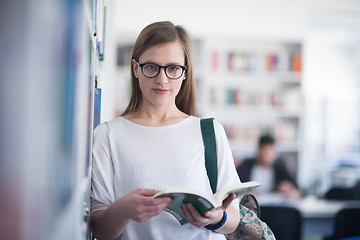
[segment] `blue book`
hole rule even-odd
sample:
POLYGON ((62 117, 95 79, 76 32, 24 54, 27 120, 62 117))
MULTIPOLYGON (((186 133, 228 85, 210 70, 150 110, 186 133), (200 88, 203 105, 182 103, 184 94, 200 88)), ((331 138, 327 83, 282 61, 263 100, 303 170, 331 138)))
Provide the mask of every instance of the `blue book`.
POLYGON ((99 123, 100 125, 101 108, 101 89, 99 88, 95 88, 94 105, 94 119, 93 126, 94 130, 95 128, 99 123))

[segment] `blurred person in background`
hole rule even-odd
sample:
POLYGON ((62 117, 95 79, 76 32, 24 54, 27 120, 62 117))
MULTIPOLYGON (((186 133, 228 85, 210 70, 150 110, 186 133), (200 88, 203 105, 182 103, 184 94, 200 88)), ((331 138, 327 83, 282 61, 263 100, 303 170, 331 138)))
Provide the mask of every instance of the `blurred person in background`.
POLYGON ((241 162, 241 163, 237 169, 238 174, 242 182, 245 182, 255 180, 261 182, 262 186, 257 189, 255 193, 259 194, 274 193, 279 193, 291 198, 297 198, 301 197, 302 193, 299 189, 294 177, 290 173, 281 159, 278 158, 275 147, 275 138, 268 134, 267 135, 261 136, 258 143, 258 148, 256 157, 247 159, 241 162))

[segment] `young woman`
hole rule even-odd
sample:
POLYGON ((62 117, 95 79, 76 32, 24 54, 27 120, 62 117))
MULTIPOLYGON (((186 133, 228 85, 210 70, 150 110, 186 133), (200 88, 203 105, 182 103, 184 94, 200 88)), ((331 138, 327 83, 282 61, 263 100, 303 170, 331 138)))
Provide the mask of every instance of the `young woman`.
MULTIPOLYGON (((135 42, 131 64, 132 97, 129 104, 122 116, 98 126, 95 131, 93 152, 91 228, 97 239, 219 239, 225 239, 224 234, 234 231, 239 223, 238 201, 231 195, 224 201, 222 206, 205 213, 204 217, 190 204, 182 204, 182 210, 188 223, 181 226, 175 217, 163 210, 173 200, 169 198, 153 198, 152 196, 161 190, 172 187, 186 187, 206 193, 212 193, 204 162, 204 149, 200 126, 200 119, 196 117, 194 83, 191 53, 190 49, 190 39, 184 28, 174 25, 170 22, 157 22, 147 26, 140 34, 135 42)), ((234 164, 230 148, 223 127, 215 120, 214 125, 216 137, 218 164, 218 190, 240 182, 234 164)))

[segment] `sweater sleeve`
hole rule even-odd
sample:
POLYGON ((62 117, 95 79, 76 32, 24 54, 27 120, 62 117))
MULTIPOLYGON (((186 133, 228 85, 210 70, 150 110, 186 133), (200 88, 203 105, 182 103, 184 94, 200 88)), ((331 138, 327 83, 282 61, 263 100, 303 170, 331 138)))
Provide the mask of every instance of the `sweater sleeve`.
POLYGON ((115 201, 114 184, 114 170, 111 156, 110 139, 110 129, 107 123, 103 123, 96 128, 94 132, 94 138, 92 160, 92 168, 91 191, 91 214, 96 211, 105 209, 112 203, 115 201))
MULTIPOLYGON (((217 153, 218 165, 218 180, 217 191, 221 190, 229 186, 240 183, 240 180, 238 176, 234 162, 234 160, 230 146, 224 129, 222 125, 218 122, 214 120, 214 126, 216 138, 217 153)), ((237 209, 239 205, 239 200, 235 199, 231 205, 237 209)))

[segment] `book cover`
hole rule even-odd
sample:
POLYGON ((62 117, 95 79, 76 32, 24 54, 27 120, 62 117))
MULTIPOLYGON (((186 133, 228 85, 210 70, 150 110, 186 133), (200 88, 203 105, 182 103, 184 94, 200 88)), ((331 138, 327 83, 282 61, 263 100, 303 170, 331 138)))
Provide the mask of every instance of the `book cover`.
POLYGON ((213 209, 221 206, 223 201, 226 197, 232 193, 236 194, 236 198, 239 198, 245 194, 251 191, 262 184, 255 181, 251 181, 231 186, 212 195, 210 195, 197 191, 189 189, 181 188, 173 188, 167 189, 158 193, 153 196, 154 198, 161 197, 171 197, 174 201, 164 209, 171 214, 179 221, 181 225, 185 224, 187 222, 181 210, 181 205, 184 203, 192 203, 197 210, 204 216, 204 213, 213 209))

